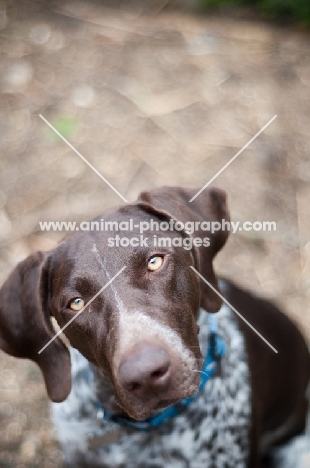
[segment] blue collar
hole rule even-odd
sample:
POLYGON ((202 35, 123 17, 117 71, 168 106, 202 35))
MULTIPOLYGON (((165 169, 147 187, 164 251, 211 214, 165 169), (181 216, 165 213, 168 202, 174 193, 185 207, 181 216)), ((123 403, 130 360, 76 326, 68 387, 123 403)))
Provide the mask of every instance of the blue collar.
POLYGON ((152 429, 157 428, 167 421, 181 413, 194 401, 198 398, 207 383, 215 373, 219 360, 225 355, 226 347, 225 343, 222 338, 218 335, 217 322, 215 316, 212 314, 208 314, 209 326, 209 341, 207 353, 202 368, 199 388, 195 394, 190 397, 182 399, 174 405, 167 408, 161 412, 144 420, 140 421, 135 420, 121 416, 113 415, 102 406, 100 402, 97 403, 97 410, 98 408, 97 418, 102 421, 112 422, 135 429, 142 432, 146 432, 152 429))

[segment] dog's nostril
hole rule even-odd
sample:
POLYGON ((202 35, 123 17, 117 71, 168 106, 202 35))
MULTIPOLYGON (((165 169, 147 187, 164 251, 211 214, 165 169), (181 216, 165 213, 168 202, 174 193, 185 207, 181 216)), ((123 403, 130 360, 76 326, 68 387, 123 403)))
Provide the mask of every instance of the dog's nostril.
POLYGON ((165 375, 168 370, 169 365, 166 366, 162 368, 156 370, 151 373, 151 378, 155 379, 159 379, 163 376, 165 375))
POLYGON ((133 382, 129 384, 127 389, 132 392, 136 392, 137 391, 141 388, 141 384, 140 384, 137 382, 133 382))

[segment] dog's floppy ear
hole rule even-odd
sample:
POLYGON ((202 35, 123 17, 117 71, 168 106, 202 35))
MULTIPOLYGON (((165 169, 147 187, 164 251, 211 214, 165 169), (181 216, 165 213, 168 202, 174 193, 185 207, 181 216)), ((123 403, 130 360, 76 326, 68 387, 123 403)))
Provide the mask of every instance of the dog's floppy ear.
POLYGON ((46 255, 45 253, 38 251, 19 263, 10 275, 0 290, 0 348, 7 353, 16 357, 30 359, 37 363, 43 374, 48 394, 51 400, 57 402, 63 401, 70 394, 71 385, 70 358, 68 350, 58 337, 41 353, 37 354, 41 349, 55 334, 52 327, 48 310, 43 310, 44 296, 47 292, 45 283, 42 277, 42 268, 46 255))
MULTIPOLYGON (((172 217, 183 223, 190 221, 199 222, 200 227, 202 222, 219 222, 221 226, 217 225, 218 230, 213 233, 199 228, 193 232, 192 237, 204 239, 207 236, 210 240, 210 247, 195 247, 195 254, 197 263, 196 267, 204 278, 215 288, 219 290, 217 280, 214 271, 212 262, 214 257, 226 242, 229 233, 229 229, 222 230, 222 220, 229 221, 229 214, 226 201, 226 194, 223 190, 215 188, 206 189, 196 198, 191 202, 188 201, 197 194, 197 190, 178 187, 164 187, 153 190, 142 192, 137 200, 153 206, 154 208, 167 213, 172 217)), ((206 283, 201 280, 201 307, 210 312, 215 312, 220 309, 222 302, 220 298, 206 283)))

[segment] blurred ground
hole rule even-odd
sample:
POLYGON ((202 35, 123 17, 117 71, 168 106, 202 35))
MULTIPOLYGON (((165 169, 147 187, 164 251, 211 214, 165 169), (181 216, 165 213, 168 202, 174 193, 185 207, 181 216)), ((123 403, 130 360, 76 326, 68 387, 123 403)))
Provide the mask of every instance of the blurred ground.
MULTIPOLYGON (((41 233, 37 221, 52 220, 85 221, 120 202, 118 196, 72 152, 65 143, 56 138, 40 118, 41 114, 60 129, 75 147, 129 200, 134 200, 140 190, 167 184, 201 187, 264 125, 277 113, 278 117, 212 184, 228 191, 233 221, 277 220, 277 232, 241 233, 232 236, 216 263, 217 270, 239 283, 276 300, 310 336, 309 300, 310 256, 309 228, 310 172, 310 34, 244 20, 197 16, 163 8, 169 2, 153 1, 150 9, 132 8, 125 2, 115 9, 99 2, 11 2, 0 0, 0 65, 1 99, 0 103, 1 133, 0 239, 1 243, 0 283, 17 262, 36 249, 50 250, 63 237, 63 233, 41 233)), ((61 466, 60 455, 49 420, 48 404, 40 373, 31 363, 12 359, 0 353, 0 467, 49 468, 61 466)))

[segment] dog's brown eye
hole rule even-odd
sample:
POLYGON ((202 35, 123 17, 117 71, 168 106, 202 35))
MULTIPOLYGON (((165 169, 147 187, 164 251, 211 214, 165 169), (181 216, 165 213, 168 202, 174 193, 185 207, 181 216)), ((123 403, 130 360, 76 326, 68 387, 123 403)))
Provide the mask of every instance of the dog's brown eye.
POLYGON ((151 257, 148 262, 148 266, 147 267, 149 271, 155 271, 159 269, 162 266, 163 262, 163 258, 159 256, 153 256, 155 257, 151 257))
POLYGON ((75 311, 79 311, 83 308, 85 304, 83 299, 81 298, 75 298, 69 303, 69 307, 73 310, 75 311))

